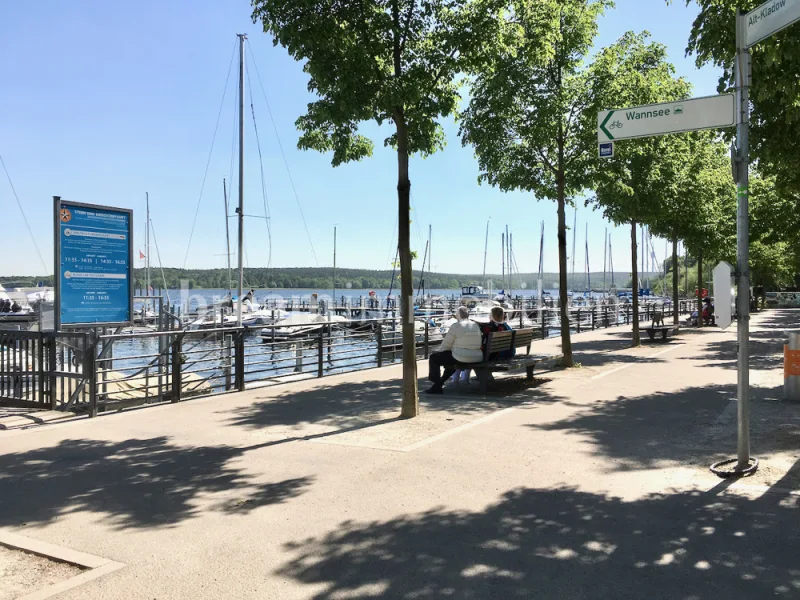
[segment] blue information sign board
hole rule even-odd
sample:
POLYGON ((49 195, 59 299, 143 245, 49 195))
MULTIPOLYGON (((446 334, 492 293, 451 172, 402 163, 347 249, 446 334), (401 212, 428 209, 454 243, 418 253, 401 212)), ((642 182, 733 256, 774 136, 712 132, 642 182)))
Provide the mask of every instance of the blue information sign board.
POLYGON ((122 209, 64 201, 56 196, 56 297, 57 325, 128 324, 132 319, 132 210, 122 209))

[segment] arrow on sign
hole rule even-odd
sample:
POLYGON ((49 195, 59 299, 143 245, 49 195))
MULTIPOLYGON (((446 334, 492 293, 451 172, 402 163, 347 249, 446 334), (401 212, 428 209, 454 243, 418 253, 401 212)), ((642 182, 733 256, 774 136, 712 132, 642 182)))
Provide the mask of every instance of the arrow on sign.
POLYGON ((603 121, 600 125, 600 129, 605 133, 610 140, 614 140, 614 137, 608 130, 605 126, 608 123, 615 111, 611 110, 603 121))

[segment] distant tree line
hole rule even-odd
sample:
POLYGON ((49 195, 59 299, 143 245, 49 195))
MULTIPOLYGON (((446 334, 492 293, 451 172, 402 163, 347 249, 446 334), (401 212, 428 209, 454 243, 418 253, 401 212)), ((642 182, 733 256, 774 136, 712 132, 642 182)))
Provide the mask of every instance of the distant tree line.
MULTIPOLYGON (((333 269, 329 267, 302 267, 298 268, 244 268, 245 287, 283 289, 306 289, 325 290, 333 288, 333 269)), ((184 281, 190 288, 225 289, 229 287, 228 271, 224 269, 164 269, 163 278, 160 271, 151 270, 151 285, 156 288, 164 287, 164 278, 169 289, 180 288, 184 281)), ((390 270, 346 269, 338 268, 336 272, 336 288, 340 290, 347 289, 386 289, 392 287, 399 290, 398 273, 390 270)), ((463 286, 477 284, 497 290, 505 288, 501 274, 487 274, 485 278, 478 274, 424 273, 424 289, 458 289, 463 286)), ((514 273, 511 287, 516 290, 523 289, 535 290, 538 286, 536 273, 514 273)), ((586 285, 586 276, 583 272, 568 276, 568 283, 571 289, 584 289, 586 285)), ((558 282, 558 273, 543 273, 543 285, 544 289, 552 289, 558 282)), ((136 269, 134 274, 136 287, 140 289, 146 287, 144 270, 136 269)), ((595 290, 603 287, 603 272, 591 274, 591 285, 595 290)), ((619 286, 630 281, 630 272, 619 272, 613 276, 619 286)), ((413 287, 416 293, 420 286, 420 271, 413 270, 413 287)), ((237 286, 236 273, 232 272, 230 285, 234 290, 237 286)), ((606 286, 611 284, 611 273, 606 273, 606 286)))
MULTIPOLYGON (((333 288, 333 269, 329 267, 311 268, 302 267, 298 268, 244 268, 245 287, 263 289, 302 289, 327 290, 333 288)), ((163 288, 165 279, 167 289, 179 289, 185 281, 190 289, 228 289, 229 285, 235 290, 237 283, 237 273, 232 271, 230 283, 227 269, 187 269, 167 268, 161 269, 151 268, 151 286, 156 289, 163 288)), ((399 289, 397 271, 387 270, 346 269, 338 268, 336 272, 336 288, 340 290, 348 289, 399 289)), ((505 288, 502 274, 488 274, 484 277, 477 274, 425 273, 423 282, 426 290, 436 289, 451 290, 459 289, 463 286, 475 284, 499 290, 505 288)), ((19 287, 34 287, 41 281, 47 286, 54 285, 53 276, 31 276, 14 275, 0 278, 0 281, 12 282, 19 287)), ((511 289, 518 291, 522 289, 536 290, 538 285, 536 273, 514 273, 511 289)), ((586 289, 586 273, 567 274, 568 289, 581 290, 586 289)), ((618 288, 630 287, 630 272, 615 272, 613 280, 618 288)), ((134 282, 136 290, 143 290, 146 286, 146 275, 144 269, 134 269, 134 282)), ((543 289, 553 289, 557 287, 558 273, 543 273, 543 289)), ((603 272, 592 272, 590 276, 591 287, 596 290, 604 287, 604 276, 603 272)), ((416 293, 420 286, 420 271, 414 270, 413 275, 413 287, 416 293)), ((612 277, 610 272, 605 274, 605 287, 611 287, 612 277)), ((642 276, 655 280, 658 274, 646 274, 642 276)))

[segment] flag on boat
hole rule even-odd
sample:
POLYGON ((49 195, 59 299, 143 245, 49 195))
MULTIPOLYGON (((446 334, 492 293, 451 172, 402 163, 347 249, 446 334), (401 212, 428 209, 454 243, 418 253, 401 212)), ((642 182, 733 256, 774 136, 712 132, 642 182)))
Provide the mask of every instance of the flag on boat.
POLYGON ((142 260, 146 258, 145 254, 140 249, 139 252, 139 259, 143 259, 142 260))

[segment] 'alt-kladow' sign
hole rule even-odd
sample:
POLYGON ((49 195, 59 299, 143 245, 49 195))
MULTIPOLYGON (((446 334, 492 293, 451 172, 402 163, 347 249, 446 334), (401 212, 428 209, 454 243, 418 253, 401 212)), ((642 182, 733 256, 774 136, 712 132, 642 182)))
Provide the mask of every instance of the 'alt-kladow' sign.
POLYGON ((719 95, 658 104, 602 111, 598 114, 598 143, 618 140, 713 128, 729 127, 735 124, 734 94, 719 95))
POLYGON ((746 14, 746 46, 749 48, 778 31, 800 20, 800 0, 770 0, 746 14))

